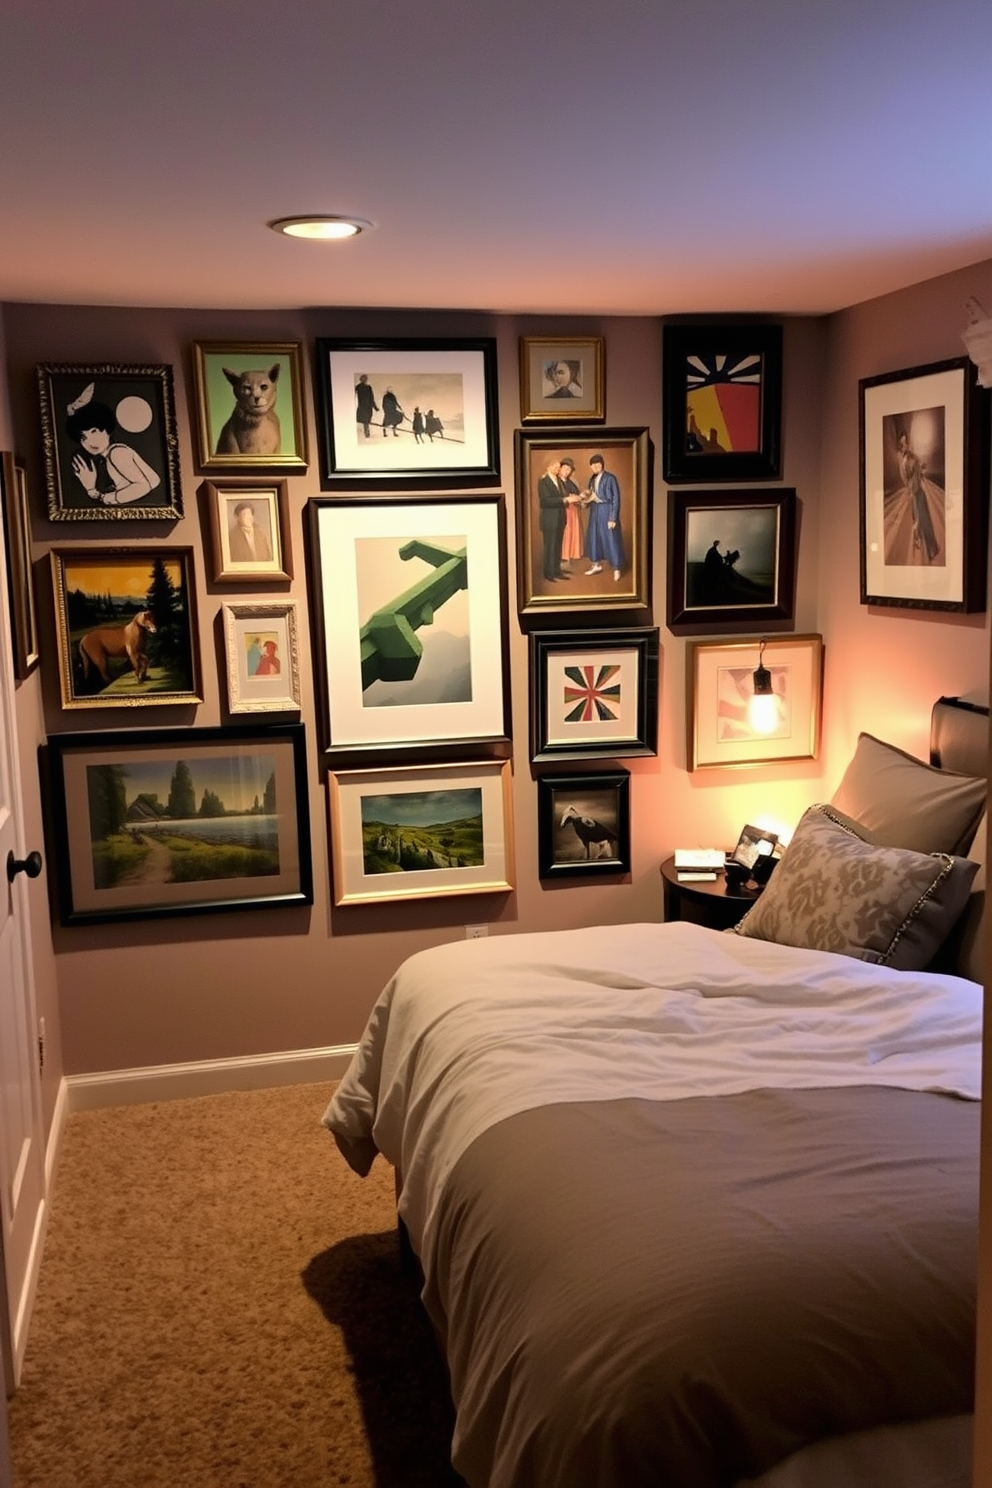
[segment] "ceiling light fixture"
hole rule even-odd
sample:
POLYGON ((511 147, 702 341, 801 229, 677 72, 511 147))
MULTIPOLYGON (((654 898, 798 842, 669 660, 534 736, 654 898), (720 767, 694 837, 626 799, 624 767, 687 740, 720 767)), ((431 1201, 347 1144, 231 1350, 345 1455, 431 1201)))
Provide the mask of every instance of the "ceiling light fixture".
POLYGON ((276 219, 268 224, 273 230, 290 236, 312 240, 340 240, 354 237, 374 225, 370 222, 360 218, 335 215, 312 215, 276 219))

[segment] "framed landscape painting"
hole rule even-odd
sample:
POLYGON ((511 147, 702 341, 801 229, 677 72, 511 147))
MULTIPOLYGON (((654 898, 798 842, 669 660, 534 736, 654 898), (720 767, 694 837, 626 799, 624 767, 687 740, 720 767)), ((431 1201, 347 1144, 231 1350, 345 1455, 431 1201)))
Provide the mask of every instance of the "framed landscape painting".
POLYGON ((794 612, 796 553, 796 494, 794 489, 769 488, 734 491, 670 491, 668 501, 669 575, 667 601, 668 625, 684 634, 714 626, 726 630, 752 631, 767 622, 792 620, 794 612))
POLYGON ((53 521, 175 520, 183 515, 178 441, 171 367, 164 365, 97 364, 40 364, 37 376, 49 518, 53 521))
POLYGON ((52 735, 45 749, 50 807, 51 860, 56 864, 60 917, 64 925, 313 903, 304 732, 301 723, 255 729, 216 728, 52 735))
POLYGON ((513 853, 510 761, 491 761, 397 769, 361 770, 328 775, 334 903, 340 905, 455 895, 506 892, 513 888, 513 853))
POLYGON ((201 702, 192 548, 85 548, 51 550, 62 705, 66 709, 145 706, 201 702))
POLYGON ((781 470, 782 326, 766 322, 732 322, 717 324, 706 321, 693 323, 671 322, 663 328, 663 477, 668 483, 713 482, 776 479, 781 470))
POLYGON ((395 339, 360 341, 324 338, 316 341, 318 418, 322 441, 322 473, 324 486, 360 484, 438 486, 492 484, 499 474, 495 339, 395 339))
POLYGON ((391 757, 450 759, 509 753, 509 672, 507 654, 504 499, 499 494, 462 499, 437 494, 422 498, 403 497, 370 499, 316 498, 308 506, 314 588, 315 659, 324 750, 339 763, 370 763, 368 753, 389 751, 391 757))
POLYGON ((650 607, 650 447, 647 429, 515 431, 519 612, 523 613, 650 607))
POLYGON ((988 395, 977 382, 971 362, 965 357, 860 380, 861 498, 861 602, 865 604, 964 612, 982 611, 986 604, 989 464, 988 395))

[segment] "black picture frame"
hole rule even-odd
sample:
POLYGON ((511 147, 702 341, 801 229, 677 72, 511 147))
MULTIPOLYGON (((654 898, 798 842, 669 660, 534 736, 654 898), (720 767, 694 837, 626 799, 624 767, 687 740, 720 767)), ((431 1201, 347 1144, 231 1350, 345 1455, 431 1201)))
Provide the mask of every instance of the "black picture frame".
POLYGON ((53 521, 93 521, 176 520, 183 515, 179 449, 171 365, 81 364, 43 363, 36 368, 49 518, 53 521), (88 411, 92 416, 92 426, 85 422, 88 411))
POLYGON ((367 487, 424 489, 495 485, 499 477, 498 411, 495 337, 472 338, 397 338, 375 339, 318 338, 315 342, 317 415, 320 443, 322 489, 367 487), (357 399, 362 378, 372 392, 366 404, 357 399), (386 398, 392 389, 398 423, 387 409, 386 398), (369 422, 361 421, 360 409, 369 412, 369 422))
POLYGON ((296 723, 261 727, 176 728, 52 735, 40 753, 50 860, 56 867, 57 913, 65 926, 313 904, 313 894, 304 724, 296 723), (210 813, 171 814, 204 797, 217 803, 210 813), (130 873, 138 861, 158 866, 152 874, 130 873))
POLYGON ((861 604, 968 613, 981 612, 986 608, 989 501, 989 395, 977 382, 974 366, 966 356, 862 379, 859 386, 861 604))
POLYGON ((794 620, 797 549, 797 500, 794 488, 749 488, 742 490, 669 491, 668 499, 668 553, 667 620, 670 628, 682 634, 703 633, 714 627, 730 633, 753 631, 767 625, 794 620))
POLYGON ((648 756, 657 754, 660 644, 658 628, 619 628, 595 631, 536 631, 529 634, 530 670, 530 751, 534 764, 564 758, 584 759, 648 756))
POLYGON ((539 877, 543 879, 615 876, 629 873, 631 864, 630 845, 629 771, 618 769, 613 771, 571 775, 542 775, 537 778, 539 877), (587 832, 582 825, 586 822, 593 824, 587 832))
POLYGON ((782 325, 757 321, 703 322, 670 322, 663 327, 663 477, 670 484, 778 479, 781 471, 782 325))
POLYGON ((384 756, 393 764, 509 756, 511 733, 505 498, 501 493, 462 494, 433 492, 425 495, 312 497, 306 512, 315 676, 321 748, 331 767, 371 766, 384 756))

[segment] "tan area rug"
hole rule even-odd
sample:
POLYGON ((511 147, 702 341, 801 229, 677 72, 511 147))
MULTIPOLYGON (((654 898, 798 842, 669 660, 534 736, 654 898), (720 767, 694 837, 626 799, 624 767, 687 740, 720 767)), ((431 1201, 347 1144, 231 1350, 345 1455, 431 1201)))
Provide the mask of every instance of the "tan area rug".
POLYGON ((319 1120, 331 1088, 322 1084, 80 1113, 68 1120, 21 1387, 9 1405, 15 1488, 324 1488, 456 1488, 448 1457, 452 1419, 445 1379, 413 1278, 400 1262, 390 1169, 380 1161, 365 1181, 350 1172, 319 1120))

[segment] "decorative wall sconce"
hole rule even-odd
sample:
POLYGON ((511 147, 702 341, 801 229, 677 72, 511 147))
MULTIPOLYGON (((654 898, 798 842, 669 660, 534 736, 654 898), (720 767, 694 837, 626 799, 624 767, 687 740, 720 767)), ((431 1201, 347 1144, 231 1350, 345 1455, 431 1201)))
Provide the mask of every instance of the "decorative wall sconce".
POLYGON ((992 320, 977 299, 970 297, 964 302, 970 325, 962 332, 962 339, 965 345, 970 359, 978 369, 978 382, 984 388, 992 387, 992 320))

